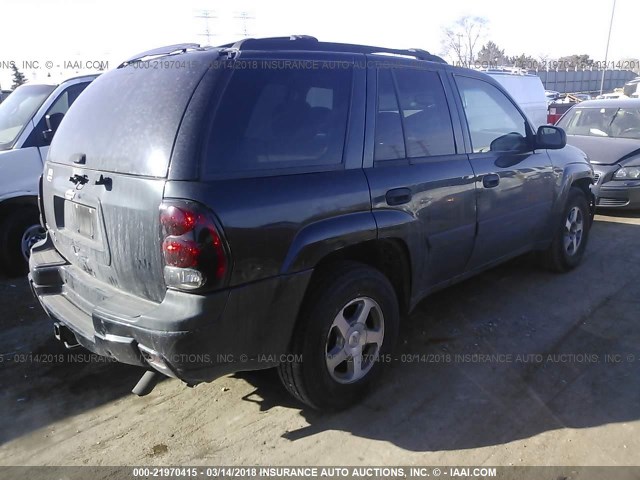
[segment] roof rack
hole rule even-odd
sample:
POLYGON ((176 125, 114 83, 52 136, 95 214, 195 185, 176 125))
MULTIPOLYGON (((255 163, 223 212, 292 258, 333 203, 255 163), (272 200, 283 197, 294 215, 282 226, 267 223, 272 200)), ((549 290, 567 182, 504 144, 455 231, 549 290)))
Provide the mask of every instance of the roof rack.
POLYGON ((478 67, 471 67, 477 70, 481 71, 485 73, 507 73, 517 75, 529 75, 529 70, 519 67, 511 66, 507 66, 485 67, 480 66, 478 67))
POLYGON ((246 38, 235 43, 222 45, 219 48, 241 51, 244 50, 294 50, 317 51, 330 51, 369 54, 373 54, 380 53, 413 57, 419 60, 431 61, 446 64, 447 62, 440 57, 429 53, 428 51, 420 49, 394 49, 381 47, 362 45, 327 42, 321 42, 315 37, 303 35, 294 35, 287 37, 276 37, 256 39, 252 38, 246 38))
POLYGON ((142 52, 122 62, 117 68, 122 68, 132 63, 143 60, 144 58, 156 56, 167 55, 186 52, 188 50, 201 48, 200 44, 190 43, 185 43, 183 44, 178 44, 165 46, 142 52))

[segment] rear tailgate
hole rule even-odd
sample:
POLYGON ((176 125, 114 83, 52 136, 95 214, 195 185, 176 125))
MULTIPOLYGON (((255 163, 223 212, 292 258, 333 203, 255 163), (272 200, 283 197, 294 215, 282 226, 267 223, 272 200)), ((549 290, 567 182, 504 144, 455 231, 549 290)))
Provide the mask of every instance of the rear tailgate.
POLYGON ((57 249, 71 264, 112 287, 152 301, 162 301, 165 291, 160 240, 159 211, 175 138, 191 96, 206 71, 206 62, 184 62, 172 69, 155 69, 136 64, 104 74, 91 84, 68 111, 53 140, 45 168, 43 183, 43 199, 48 230, 57 249))

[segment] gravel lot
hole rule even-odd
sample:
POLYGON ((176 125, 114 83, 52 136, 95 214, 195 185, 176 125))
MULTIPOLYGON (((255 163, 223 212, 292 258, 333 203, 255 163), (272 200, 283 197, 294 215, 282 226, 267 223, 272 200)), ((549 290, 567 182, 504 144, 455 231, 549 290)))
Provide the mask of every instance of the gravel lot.
POLYGON ((378 390, 361 405, 339 414, 324 415, 303 408, 286 394, 273 371, 242 373, 191 389, 174 380, 163 381, 148 397, 138 398, 128 393, 143 372, 138 368, 96 361, 78 349, 69 353, 53 339, 51 323, 32 297, 25 280, 0 278, 0 301, 3 331, 0 338, 0 465, 417 465, 632 465, 640 463, 640 222, 640 215, 597 216, 583 266, 565 276, 548 273, 524 257, 426 299, 403 325, 395 362, 390 365, 378 390))

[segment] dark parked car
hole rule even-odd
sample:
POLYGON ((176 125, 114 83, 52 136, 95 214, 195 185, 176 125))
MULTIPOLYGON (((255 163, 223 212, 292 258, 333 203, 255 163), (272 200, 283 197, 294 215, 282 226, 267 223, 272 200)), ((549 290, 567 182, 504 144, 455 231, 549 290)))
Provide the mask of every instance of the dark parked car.
POLYGON ((618 99, 616 100, 597 100, 584 102, 577 105, 559 120, 557 125, 565 129, 569 143, 581 149, 589 156, 595 172, 596 180, 593 191, 597 198, 597 207, 635 209, 640 208, 640 99, 618 99))
MULTIPOLYGON (((142 53, 92 83, 63 120, 51 147, 42 184, 43 219, 48 237, 34 248, 30 261, 31 286, 53 321, 56 336, 70 346, 79 345, 122 362, 144 366, 193 385, 234 371, 278 367, 285 388, 302 401, 319 409, 339 409, 359 400, 391 358, 401 315, 411 311, 426 295, 524 253, 538 250, 553 269, 563 272, 576 266, 583 256, 590 227, 592 170, 583 152, 567 145, 563 130, 548 125, 533 131, 519 108, 497 82, 482 73, 450 66, 427 52, 319 42, 311 36, 240 41, 223 47, 173 46, 142 53)), ((136 391, 147 392, 147 373, 136 391)))

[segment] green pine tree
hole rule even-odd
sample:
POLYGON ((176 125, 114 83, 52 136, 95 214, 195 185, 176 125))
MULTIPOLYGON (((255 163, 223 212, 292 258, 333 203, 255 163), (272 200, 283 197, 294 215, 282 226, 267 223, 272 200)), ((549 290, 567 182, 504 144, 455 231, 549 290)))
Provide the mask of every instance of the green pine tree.
POLYGON ((21 85, 25 83, 26 83, 26 79, 25 75, 21 72, 19 70, 15 64, 11 64, 11 68, 13 72, 13 79, 12 90, 14 90, 21 85))

